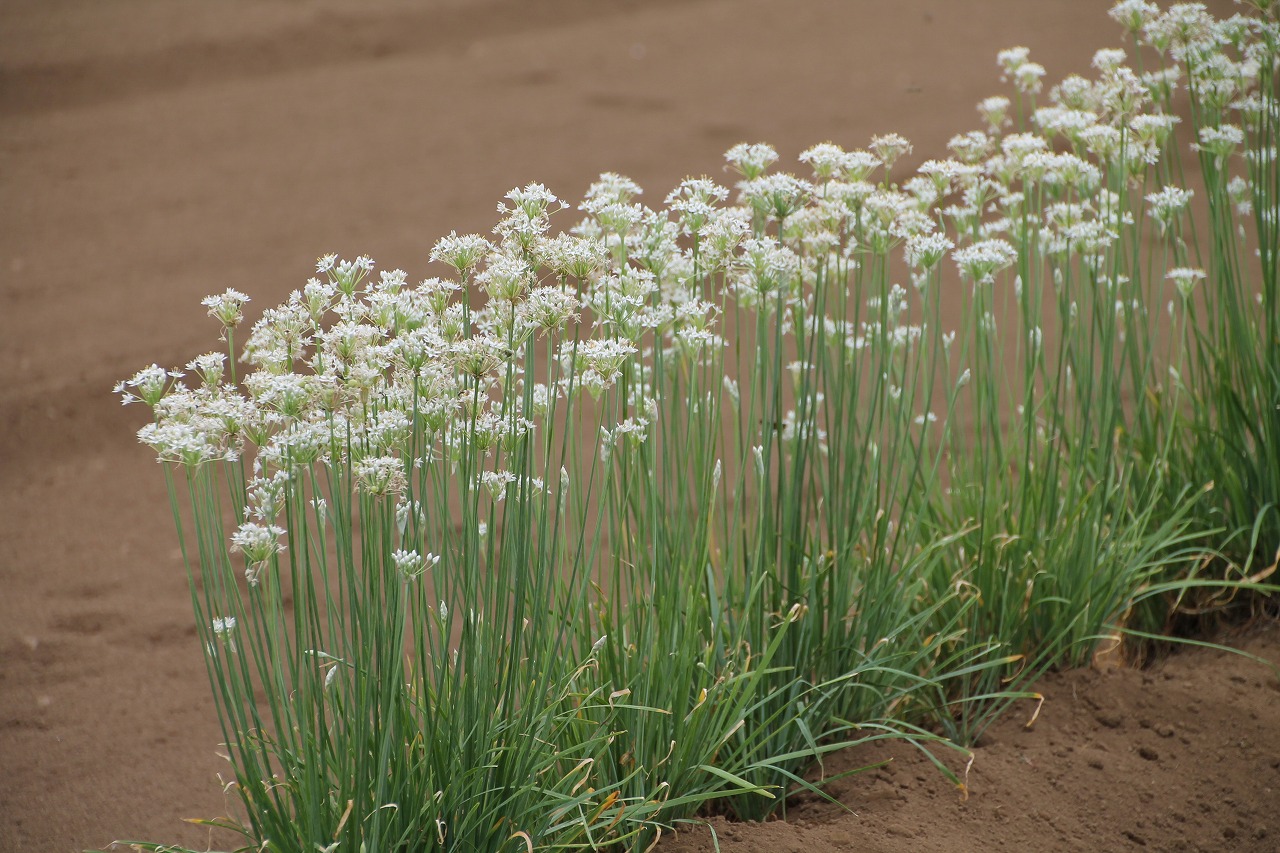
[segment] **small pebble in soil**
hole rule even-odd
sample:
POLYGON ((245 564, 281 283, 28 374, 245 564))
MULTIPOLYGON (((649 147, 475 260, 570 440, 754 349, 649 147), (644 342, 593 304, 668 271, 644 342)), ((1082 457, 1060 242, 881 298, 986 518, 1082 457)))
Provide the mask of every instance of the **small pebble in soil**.
POLYGON ((1159 756, 1156 750, 1146 746, 1140 746, 1137 751, 1139 756, 1148 761, 1154 761, 1158 760, 1159 756))

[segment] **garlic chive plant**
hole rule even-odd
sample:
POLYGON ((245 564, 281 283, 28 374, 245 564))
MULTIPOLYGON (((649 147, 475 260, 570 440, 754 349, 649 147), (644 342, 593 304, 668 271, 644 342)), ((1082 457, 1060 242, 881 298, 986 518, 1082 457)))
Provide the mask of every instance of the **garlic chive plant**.
POLYGON ((666 829, 712 807, 755 819, 782 808, 829 752, 861 738, 904 737, 926 749, 969 743, 1047 667, 1080 664, 1124 630, 1143 635, 1198 589, 1265 591, 1266 560, 1279 547, 1280 377, 1275 75, 1280 35, 1273 3, 1255 0, 1256 15, 1215 22, 1199 5, 1124 1, 1112 11, 1142 49, 1098 51, 1092 73, 1051 84, 1024 47, 1000 52, 998 63, 1013 90, 978 105, 984 128, 953 137, 949 156, 906 169, 911 143, 890 133, 853 152, 827 142, 802 153, 803 176, 775 169, 779 155, 768 144, 738 144, 726 154, 733 186, 691 177, 650 208, 634 181, 609 173, 590 186, 576 212, 540 184, 508 192, 491 236, 449 234, 430 253, 440 275, 411 284, 407 273, 326 254, 309 282, 242 332, 247 296, 232 290, 204 300, 227 345, 175 371, 149 366, 116 389, 154 414, 138 436, 164 463, 205 658, 242 810, 226 822, 255 850, 648 849, 666 829), (1195 186, 1178 153, 1191 143, 1204 181, 1195 186), (1191 140, 1176 110, 1186 90, 1191 140), (1172 64, 1144 70, 1152 54, 1172 64))
POLYGON ((1180 99, 1189 101, 1187 140, 1169 141, 1164 171, 1175 182, 1187 171, 1181 159, 1190 153, 1199 169, 1199 186, 1178 187, 1173 200, 1157 195, 1151 202, 1151 216, 1159 221, 1176 217, 1174 226, 1160 228, 1159 254, 1152 261, 1151 276, 1164 274, 1177 288, 1168 305, 1183 349, 1170 367, 1168 383, 1185 401, 1169 424, 1170 463, 1198 485, 1213 484, 1208 506, 1229 537, 1223 549, 1234 569, 1228 579, 1259 580, 1273 571, 1280 548, 1280 229, 1280 172, 1275 159, 1280 130, 1277 74, 1280 38, 1277 3, 1250 0, 1258 15, 1216 20, 1197 4, 1179 4, 1162 13, 1129 3, 1125 22, 1136 45, 1169 64, 1150 91, 1158 110, 1172 113, 1180 99), (1198 207, 1181 199, 1202 197, 1198 207))

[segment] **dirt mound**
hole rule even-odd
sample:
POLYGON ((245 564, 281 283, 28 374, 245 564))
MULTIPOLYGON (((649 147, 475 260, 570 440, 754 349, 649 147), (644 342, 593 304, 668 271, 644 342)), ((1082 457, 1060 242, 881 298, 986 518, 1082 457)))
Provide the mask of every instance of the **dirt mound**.
MULTIPOLYGON (((1280 784, 1280 733, 1277 729, 1280 684, 1273 669, 1243 657, 1205 649, 1187 649, 1145 670, 1075 671, 1052 675, 1037 685, 1045 700, 1031 728, 1025 727, 1035 703, 1016 707, 987 732, 973 754, 966 799, 916 749, 898 742, 855 747, 828 762, 828 773, 885 763, 881 767, 834 782, 828 791, 850 811, 809 795, 794 798, 785 823, 737 824, 719 820, 711 822, 723 853, 748 853, 855 850, 870 853, 953 853, 982 850, 1120 851, 1141 849, 1171 853, 1199 851, 1273 851, 1280 847, 1280 816, 1274 807, 1280 784)), ((1280 661, 1280 626, 1270 622, 1231 639, 1236 645, 1258 656, 1280 661)), ((662 853, 703 853, 714 850, 710 830, 699 828, 661 845, 662 853)), ((960 776, 966 762, 938 752, 960 776)))

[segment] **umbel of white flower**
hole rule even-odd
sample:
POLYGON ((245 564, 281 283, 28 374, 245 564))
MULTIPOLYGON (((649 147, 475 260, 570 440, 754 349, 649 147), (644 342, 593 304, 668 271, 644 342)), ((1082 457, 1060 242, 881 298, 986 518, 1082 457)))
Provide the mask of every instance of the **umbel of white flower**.
POLYGON ((262 571, 284 547, 278 539, 287 532, 279 526, 248 521, 241 525, 231 536, 231 549, 243 553, 247 566, 245 575, 251 585, 257 585, 262 571))

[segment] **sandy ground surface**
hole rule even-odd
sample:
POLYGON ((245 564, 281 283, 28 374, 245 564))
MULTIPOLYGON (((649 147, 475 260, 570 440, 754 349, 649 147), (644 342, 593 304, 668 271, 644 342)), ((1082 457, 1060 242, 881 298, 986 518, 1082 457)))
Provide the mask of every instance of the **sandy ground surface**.
MULTIPOLYGON (((738 141, 771 141, 789 163, 806 146, 827 139, 852 148, 893 130, 915 141, 914 163, 940 153, 951 134, 977 127, 976 101, 999 90, 994 51, 1025 43, 1054 79, 1085 68, 1094 49, 1120 44, 1103 0, 631 0, 429 0, 340 4, 323 0, 8 0, 0 5, 0 543, 0 851, 71 851, 128 838, 207 845, 208 834, 179 820, 223 813, 217 735, 160 471, 132 437, 144 413, 119 407, 110 386, 145 364, 179 365, 214 346, 216 331, 198 299, 232 286, 253 296, 252 309, 274 304, 305 280, 318 253, 333 251, 426 275, 426 253, 440 234, 489 229, 495 203, 508 188, 538 180, 572 200, 604 169, 629 174, 657 200, 688 174, 722 176, 722 151, 738 141)), ((793 823, 719 829, 725 850, 1219 849, 1274 850, 1280 843, 1274 789, 1280 782, 1276 683, 1263 667, 1191 653, 1153 672, 1077 673, 1053 680, 1039 725, 1026 733, 1012 716, 979 752, 967 804, 904 752, 892 765, 836 787, 857 816, 809 803, 792 810, 793 823)), ((1274 629, 1246 638, 1260 654, 1280 657, 1274 629)), ((709 841, 685 833, 670 850, 709 850, 709 841)))
MULTIPOLYGON (((1049 676, 1037 686, 1046 699, 1032 725, 1035 703, 1015 707, 984 735, 973 752, 965 799, 920 753, 902 743, 859 746, 837 755, 825 768, 831 776, 852 768, 884 765, 833 783, 828 790, 840 806, 807 795, 796 798, 784 822, 737 825, 721 821, 683 832, 661 848, 663 853, 711 853, 713 831, 723 853, 817 853, 822 850, 867 853, 968 853, 972 851, 1158 851, 1162 853, 1214 853, 1218 851, 1274 851, 1280 848, 1280 817, 1275 808, 1280 789, 1280 735, 1276 728, 1280 686, 1272 670, 1240 656, 1198 650, 1177 654, 1146 670, 1077 671, 1049 676)), ((1230 636, 1233 645, 1273 660, 1280 659, 1280 626, 1270 623, 1230 636)), ((967 761, 938 753, 962 777, 967 761)))

